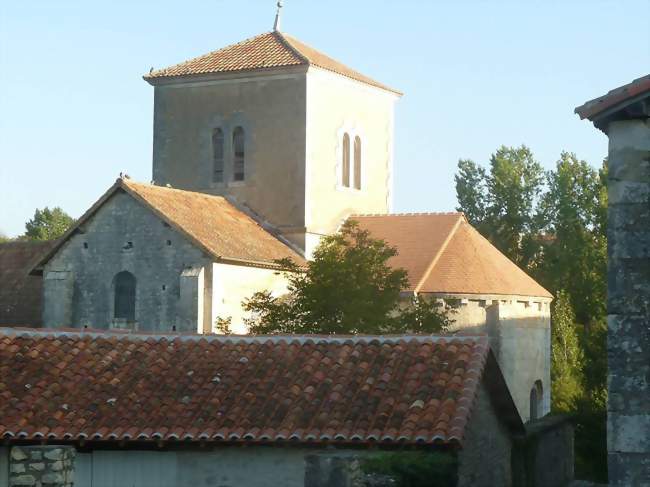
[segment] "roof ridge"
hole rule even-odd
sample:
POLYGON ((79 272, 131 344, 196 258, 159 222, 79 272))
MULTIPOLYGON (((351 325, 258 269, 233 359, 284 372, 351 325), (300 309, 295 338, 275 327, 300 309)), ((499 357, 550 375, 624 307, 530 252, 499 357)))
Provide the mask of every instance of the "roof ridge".
POLYGON ((379 217, 402 216, 453 216, 460 215, 464 216, 464 212, 403 212, 401 213, 358 213, 350 214, 348 218, 357 217, 379 217))
POLYGON ((287 342, 304 344, 310 341, 322 343, 344 343, 350 341, 357 343, 377 341, 381 343, 392 343, 402 340, 422 342, 448 343, 453 341, 472 342, 482 345, 488 345, 486 334, 466 335, 402 334, 389 335, 327 335, 305 334, 270 335, 235 335, 213 334, 148 332, 125 330, 75 329, 12 327, 0 326, 0 336, 15 337, 83 337, 125 340, 165 340, 198 341, 203 340, 212 341, 248 343, 262 343, 270 341, 274 343, 287 342))
POLYGON ((275 31, 268 31, 247 38, 237 42, 221 47, 198 56, 193 57, 184 61, 148 73, 143 76, 144 79, 148 79, 158 77, 168 71, 191 63, 213 55, 221 51, 233 48, 266 36, 275 34, 275 31))
POLYGON ((275 36, 281 42, 305 63, 309 65, 313 65, 312 61, 297 48, 292 44, 289 38, 285 34, 280 31, 274 31, 272 32, 275 36))
POLYGON ((440 247, 418 283, 414 289, 414 293, 417 294, 435 267, 439 260, 442 255, 446 249, 449 243, 455 234, 460 225, 464 220, 464 216, 461 212, 458 219, 440 247))

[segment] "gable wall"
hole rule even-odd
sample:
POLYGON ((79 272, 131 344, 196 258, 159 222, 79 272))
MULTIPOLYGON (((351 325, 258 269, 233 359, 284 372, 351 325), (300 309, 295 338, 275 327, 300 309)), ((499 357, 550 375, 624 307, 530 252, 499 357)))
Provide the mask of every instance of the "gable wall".
POLYGON ((44 267, 44 327, 72 326, 76 327, 109 328, 112 322, 114 302, 113 279, 118 272, 126 270, 135 275, 137 281, 136 304, 136 319, 140 330, 169 331, 175 324, 178 330, 196 331, 196 325, 181 322, 178 316, 184 314, 179 305, 181 272, 188 266, 207 266, 211 261, 175 230, 165 224, 148 209, 123 192, 116 192, 83 227, 84 233, 74 234, 44 267), (130 249, 124 248, 128 241, 134 246, 130 249))

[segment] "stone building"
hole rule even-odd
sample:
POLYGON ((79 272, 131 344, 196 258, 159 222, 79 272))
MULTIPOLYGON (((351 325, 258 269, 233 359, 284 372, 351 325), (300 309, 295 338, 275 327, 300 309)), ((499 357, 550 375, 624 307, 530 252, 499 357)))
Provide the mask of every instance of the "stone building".
POLYGON ((389 261, 393 266, 407 269, 410 283, 404 291, 405 299, 414 296, 451 300, 456 303, 451 331, 487 334, 490 339, 490 346, 498 361, 521 417, 526 421, 546 415, 550 410, 550 359, 551 339, 550 306, 552 295, 506 257, 469 224, 462 213, 430 213, 424 214, 356 215, 350 217, 377 238, 381 238, 397 249, 398 254, 389 261))
POLYGON ((268 290, 280 294, 286 292, 286 283, 277 273, 276 259, 289 258, 299 264, 304 262, 300 255, 223 197, 136 183, 121 177, 35 265, 35 272, 43 275, 43 326, 48 327, 124 328, 136 330, 212 333, 217 318, 233 318, 233 331, 244 333, 241 302, 258 290, 268 290))
POLYGON ((156 184, 170 184, 178 188, 230 196, 248 207, 309 255, 322 235, 332 233, 346 216, 353 212, 389 212, 391 204, 394 105, 400 93, 355 71, 284 33, 272 31, 171 67, 151 72, 144 77, 154 88, 153 178, 156 184))
POLYGON ((587 118, 609 136, 608 167, 608 299, 608 465, 610 486, 650 485, 650 234, 648 230, 650 226, 650 74, 616 89, 577 108, 576 112, 583 119, 587 118))
POLYGON ((450 474, 458 479, 458 486, 486 487, 520 485, 511 468, 520 452, 514 445, 526 432, 485 338, 416 336, 372 337, 273 336, 255 337, 147 334, 108 332, 0 329, 0 440, 0 485, 34 485, 46 475, 62 486, 72 478, 76 487, 193 487, 197 486, 248 487, 316 487, 354 485, 349 479, 359 459, 386 451, 429 451, 452 459, 450 474), (68 460, 53 465, 61 456, 68 460), (12 367, 20 359, 20 368, 12 367))

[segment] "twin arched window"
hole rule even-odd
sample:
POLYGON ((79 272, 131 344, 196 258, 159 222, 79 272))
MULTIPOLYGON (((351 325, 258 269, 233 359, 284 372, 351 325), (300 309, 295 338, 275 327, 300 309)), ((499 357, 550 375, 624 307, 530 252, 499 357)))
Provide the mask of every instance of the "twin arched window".
MULTIPOLYGON (((232 181, 245 181, 245 133, 243 127, 239 126, 233 130, 232 137, 232 181)), ((225 138, 224 131, 220 128, 214 128, 212 135, 213 163, 213 182, 220 183, 225 181, 225 138)))
POLYGON ((114 318, 131 322, 135 321, 136 280, 134 275, 127 271, 117 273, 114 279, 114 318))
POLYGON ((342 150, 341 179, 341 185, 348 188, 352 187, 357 190, 361 190, 361 138, 357 135, 354 139, 353 155, 354 157, 352 166, 350 162, 351 157, 350 136, 346 131, 343 136, 342 150))

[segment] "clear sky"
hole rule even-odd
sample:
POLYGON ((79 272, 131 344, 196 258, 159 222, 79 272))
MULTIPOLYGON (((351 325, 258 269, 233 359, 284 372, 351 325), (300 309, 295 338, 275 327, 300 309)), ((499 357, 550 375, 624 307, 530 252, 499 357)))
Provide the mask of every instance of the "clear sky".
MULTIPOLYGON (((577 105, 650 72, 650 0, 478 1, 284 0, 282 30, 358 70, 406 93, 397 105, 395 155, 395 211, 449 211, 456 206, 453 177, 459 157, 485 162, 497 146, 527 144, 546 168, 553 166, 562 150, 571 150, 597 167, 607 153, 607 137, 572 113, 577 105)), ((153 88, 140 78, 152 67, 163 67, 272 29, 275 0, 141 1, 6 0, 0 3, 0 232, 12 236, 21 233, 36 207, 58 206, 78 218, 113 182, 121 170, 137 180, 148 182, 151 178, 153 88)))

